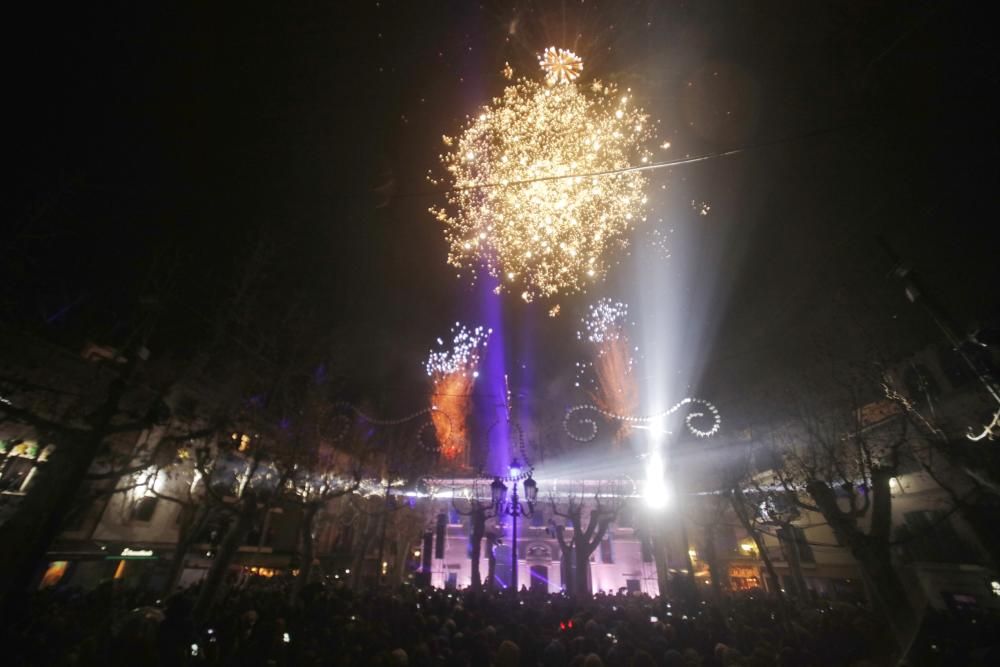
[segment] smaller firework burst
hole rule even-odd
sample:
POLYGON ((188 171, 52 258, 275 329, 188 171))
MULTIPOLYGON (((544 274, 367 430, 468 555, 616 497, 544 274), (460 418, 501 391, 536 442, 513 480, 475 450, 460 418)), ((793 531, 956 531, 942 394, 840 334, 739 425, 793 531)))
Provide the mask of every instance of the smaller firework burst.
MULTIPOLYGON (((618 414, 631 414, 637 403, 637 389, 633 371, 638 348, 633 347, 629 341, 628 329, 629 325, 627 304, 603 298, 589 307, 588 315, 581 320, 585 328, 577 333, 579 340, 586 340, 594 346, 594 355, 592 361, 577 362, 576 386, 584 389, 601 409, 618 414)), ((623 424, 613 439, 617 446, 629 435, 630 427, 623 424)))
POLYGON ((571 51, 550 46, 539 57, 539 64, 546 76, 546 83, 552 85, 568 83, 578 79, 583 69, 583 63, 581 58, 571 51))
POLYGON ((471 390, 477 376, 481 349, 485 347, 493 329, 485 329, 480 326, 471 330, 457 322, 452 329, 452 339, 450 348, 445 348, 445 341, 439 338, 437 342, 442 349, 430 352, 425 367, 434 384, 431 396, 431 418, 438 440, 442 457, 447 461, 467 466, 468 438, 467 420, 471 407, 471 390))
POLYGON ((582 319, 585 331, 578 331, 577 337, 599 345, 609 342, 615 341, 624 336, 624 330, 627 324, 628 310, 628 305, 622 302, 613 301, 608 298, 603 298, 590 306, 587 317, 582 319))
MULTIPOLYGON (((435 351, 431 351, 425 364, 425 369, 428 375, 437 380, 456 373, 475 377, 481 348, 486 346, 492 330, 479 326, 471 330, 457 322, 452 329, 452 347, 435 351)), ((438 346, 445 346, 444 340, 437 338, 438 346)))
POLYGON ((593 363, 589 361, 577 361, 575 364, 575 375, 574 384, 576 388, 581 388, 589 392, 594 392, 597 388, 596 379, 594 376, 593 363))

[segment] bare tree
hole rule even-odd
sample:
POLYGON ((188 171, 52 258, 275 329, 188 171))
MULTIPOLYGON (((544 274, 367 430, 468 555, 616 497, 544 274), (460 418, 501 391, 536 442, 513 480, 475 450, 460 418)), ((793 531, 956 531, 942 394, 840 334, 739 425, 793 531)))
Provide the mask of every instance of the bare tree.
POLYGON ((0 526, 0 564, 8 574, 0 585, 0 604, 6 605, 12 600, 11 593, 33 579, 33 572, 84 490, 87 474, 94 462, 108 453, 109 441, 115 437, 135 440, 141 432, 166 421, 170 413, 163 400, 169 388, 145 383, 144 364, 147 352, 140 339, 125 353, 114 352, 111 359, 89 364, 60 350, 23 337, 5 336, 3 366, 0 371, 0 425, 46 445, 44 461, 34 463, 31 482, 20 495, 5 497, 0 526))
POLYGON ((370 460, 372 441, 360 428, 331 429, 330 425, 338 421, 337 405, 328 394, 330 389, 322 379, 314 374, 302 383, 303 389, 290 406, 294 416, 282 422, 281 437, 285 438, 287 455, 281 460, 286 485, 278 501, 282 505, 293 507, 300 511, 299 542, 300 566, 290 591, 290 602, 296 602, 304 586, 309 583, 315 558, 315 533, 317 517, 336 499, 356 491, 361 486, 363 471, 370 460))
MULTIPOLYGON (((488 520, 496 516, 496 509, 492 503, 492 499, 486 502, 479 492, 479 485, 478 480, 474 485, 473 491, 464 499, 465 503, 461 504, 458 498, 453 497, 452 502, 454 508, 460 515, 469 517, 470 562, 471 568, 471 587, 475 590, 480 590, 482 586, 480 571, 480 563, 482 555, 482 542, 487 533, 486 525, 488 520)), ((490 572, 488 581, 492 584, 494 573, 490 572)), ((492 548, 488 546, 489 553, 492 558, 492 548)))
POLYGON ((892 630, 899 646, 904 647, 915 626, 915 615, 903 584, 893 564, 891 547, 892 495, 890 484, 911 441, 911 429, 895 404, 885 399, 877 374, 873 375, 871 369, 838 363, 830 365, 828 377, 807 379, 793 390, 782 395, 787 417, 768 432, 771 475, 760 484, 799 508, 820 513, 832 529, 839 542, 847 547, 858 563, 875 609, 892 630))
POLYGON ((698 546, 698 553, 708 566, 713 601, 720 604, 724 602, 723 591, 727 577, 723 558, 719 548, 723 529, 729 528, 721 519, 725 514, 726 507, 730 503, 723 494, 710 494, 701 498, 697 504, 689 503, 691 520, 700 529, 694 541, 698 546))
POLYGON ((360 485, 362 468, 359 460, 319 448, 310 458, 314 459, 311 463, 303 465, 298 463, 292 465, 283 502, 300 507, 302 517, 299 529, 300 566, 290 591, 291 602, 297 601, 303 587, 310 582, 312 568, 315 558, 314 550, 316 519, 330 501, 356 491, 360 485))
POLYGON ((554 523, 554 530, 564 558, 571 558, 574 565, 573 575, 570 590, 577 595, 590 594, 589 575, 590 557, 604 538, 610 526, 616 519, 626 500, 620 484, 606 485, 602 483, 591 498, 583 492, 569 495, 561 507, 554 494, 550 496, 550 502, 554 516, 562 517, 563 523, 554 523), (567 527, 573 532, 567 538, 567 527))
MULTIPOLYGON (((960 430, 966 419, 958 420, 943 418, 941 405, 935 406, 935 402, 957 402, 967 406, 968 395, 953 396, 935 401, 931 396, 928 379, 923 377, 921 372, 916 372, 918 396, 906 390, 899 372, 886 373, 884 387, 887 399, 895 403, 908 420, 915 434, 920 434, 906 454, 909 462, 914 464, 946 494, 957 513, 968 525, 985 551, 994 568, 1000 564, 1000 542, 995 529, 995 514, 1000 505, 1000 486, 997 482, 1000 457, 995 446, 986 440, 970 441, 960 430)), ((916 371, 915 364, 905 365, 916 371)))

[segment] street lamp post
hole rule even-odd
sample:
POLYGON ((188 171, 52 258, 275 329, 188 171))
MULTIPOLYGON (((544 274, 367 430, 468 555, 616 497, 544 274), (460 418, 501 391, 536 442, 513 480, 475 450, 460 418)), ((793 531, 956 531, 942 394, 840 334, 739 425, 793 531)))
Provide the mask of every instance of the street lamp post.
POLYGON ((515 457, 510 466, 510 476, 513 486, 511 501, 506 502, 507 487, 497 476, 491 485, 491 496, 497 514, 506 514, 512 517, 511 588, 516 594, 518 587, 517 517, 529 517, 533 515, 535 502, 537 498, 537 484, 531 476, 530 471, 524 482, 524 492, 527 503, 527 510, 520 502, 518 494, 518 483, 521 473, 520 464, 515 457))

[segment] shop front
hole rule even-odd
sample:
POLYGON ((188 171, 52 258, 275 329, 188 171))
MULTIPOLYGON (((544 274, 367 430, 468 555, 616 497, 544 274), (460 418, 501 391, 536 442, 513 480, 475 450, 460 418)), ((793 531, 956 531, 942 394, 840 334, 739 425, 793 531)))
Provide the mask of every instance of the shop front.
POLYGON ((88 549, 55 549, 47 553, 46 567, 40 578, 39 588, 62 587, 74 587, 86 590, 92 590, 105 581, 115 581, 126 587, 156 590, 164 585, 168 561, 164 556, 165 549, 142 545, 104 544, 88 549))

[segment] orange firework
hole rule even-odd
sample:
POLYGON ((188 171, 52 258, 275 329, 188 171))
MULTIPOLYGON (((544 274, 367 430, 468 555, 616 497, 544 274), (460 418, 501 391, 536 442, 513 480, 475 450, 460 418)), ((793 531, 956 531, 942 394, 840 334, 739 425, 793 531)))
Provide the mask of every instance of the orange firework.
MULTIPOLYGON (((634 360, 632 347, 626 332, 628 310, 626 304, 605 299, 601 299, 590 307, 588 317, 583 320, 586 331, 578 332, 578 337, 591 343, 597 348, 592 365, 597 385, 588 391, 595 404, 604 411, 618 415, 633 415, 637 408, 637 390, 633 372, 634 360)), ((629 435, 630 428, 624 420, 613 438, 616 447, 629 435)))
MULTIPOLYGON (((477 368, 480 356, 480 349, 485 347, 492 330, 478 327, 470 331, 456 322, 453 332, 452 347, 431 352, 425 365, 426 370, 434 385, 431 397, 432 412, 431 417, 440 447, 441 455, 445 460, 467 466, 468 443, 467 420, 471 407, 471 391, 478 373, 477 368)), ((445 342, 438 338, 438 345, 443 347, 445 342)))
POLYGON ((620 415, 630 415, 635 413, 637 398, 636 386, 632 373, 632 358, 627 339, 622 338, 604 343, 594 361, 593 366, 600 391, 591 393, 595 403, 604 410, 620 415))
POLYGON ((471 406, 471 393, 473 378, 467 374, 455 373, 443 377, 435 382, 431 400, 435 409, 431 416, 440 447, 441 456, 446 460, 464 465, 468 465, 467 456, 467 419, 471 406))

